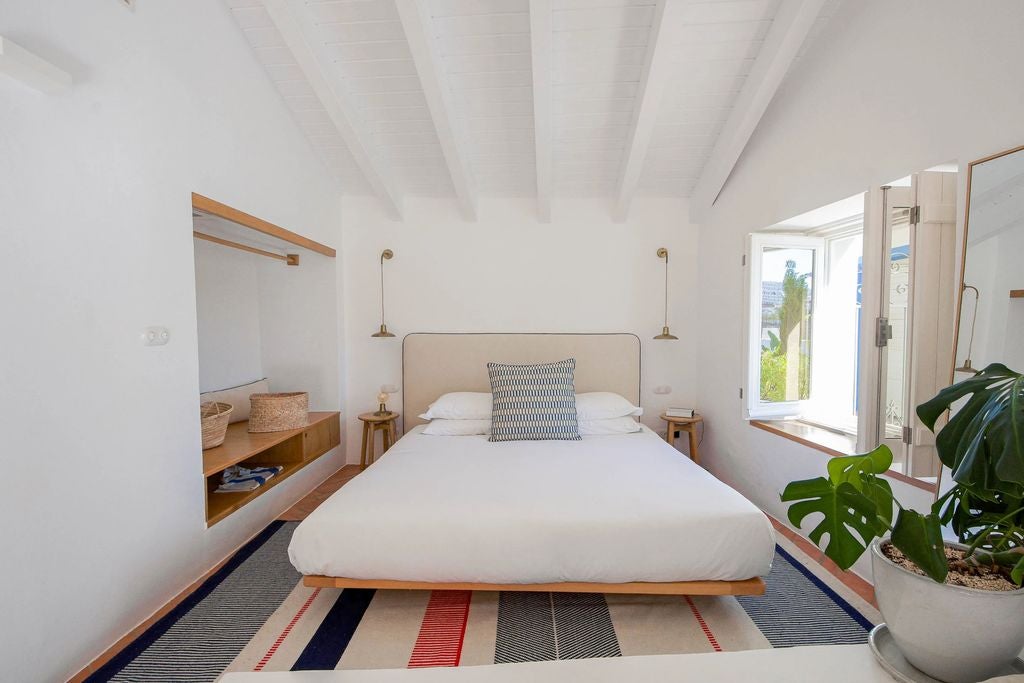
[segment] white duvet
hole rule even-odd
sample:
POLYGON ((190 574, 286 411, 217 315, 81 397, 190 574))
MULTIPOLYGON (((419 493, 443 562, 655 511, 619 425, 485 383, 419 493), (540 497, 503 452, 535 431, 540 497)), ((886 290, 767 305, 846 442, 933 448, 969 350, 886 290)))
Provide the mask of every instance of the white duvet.
POLYGON ((382 458, 339 490, 297 527, 289 548, 290 561, 301 573, 351 578, 441 582, 519 583, 739 580, 767 574, 774 554, 774 533, 766 516, 748 500, 679 453, 648 429, 632 434, 586 437, 581 441, 531 441, 488 443, 485 436, 426 436, 419 426, 397 442, 382 458))

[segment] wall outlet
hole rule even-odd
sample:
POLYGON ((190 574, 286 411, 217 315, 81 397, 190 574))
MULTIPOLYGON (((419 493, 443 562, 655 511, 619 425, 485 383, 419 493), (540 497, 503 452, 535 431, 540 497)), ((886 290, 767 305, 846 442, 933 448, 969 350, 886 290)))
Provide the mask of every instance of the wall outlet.
POLYGON ((168 344, 170 337, 170 333, 168 328, 160 326, 144 327, 141 336, 144 346, 162 346, 168 344))

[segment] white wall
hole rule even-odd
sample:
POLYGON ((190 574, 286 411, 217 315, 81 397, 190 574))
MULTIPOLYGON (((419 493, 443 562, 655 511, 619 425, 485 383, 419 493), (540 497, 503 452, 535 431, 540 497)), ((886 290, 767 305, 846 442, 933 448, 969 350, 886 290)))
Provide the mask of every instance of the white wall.
POLYGON ((257 272, 257 260, 263 257, 201 240, 195 240, 195 266, 199 383, 200 392, 215 391, 248 383, 264 377, 263 371, 260 324, 260 305, 257 272))
MULTIPOLYGON (((0 76, 0 220, 7 258, 0 272, 0 421, 5 439, 0 494, 0 578, 6 588, 0 613, 0 653, 6 681, 57 681, 73 673, 262 527, 295 498, 339 466, 343 456, 338 450, 215 527, 205 529, 197 400, 199 390, 190 191, 196 191, 338 247, 340 205, 335 187, 297 130, 223 3, 206 0, 139 2, 133 12, 110 0, 52 3, 0 0, 1 33, 72 72, 77 84, 67 93, 47 97, 0 76), (166 347, 144 348, 138 334, 146 325, 167 325, 173 337, 166 347)), ((307 294, 334 333, 339 302, 336 261, 328 261, 327 285, 307 294)))
MULTIPOLYGON (((634 332, 642 340, 642 400, 646 424, 664 429, 657 416, 669 403, 688 406, 696 401, 694 362, 697 338, 702 334, 694 319, 696 292, 696 230, 686 222, 687 204, 678 200, 637 199, 627 223, 613 224, 606 200, 557 201, 552 223, 538 224, 534 200, 482 200, 478 223, 463 222, 453 200, 409 200, 404 224, 389 221, 375 201, 345 198, 343 214, 346 306, 346 351, 349 355, 346 407, 350 461, 357 462, 359 430, 355 415, 373 408, 381 384, 401 384, 401 347, 404 334, 427 331, 556 332, 634 332), (662 245, 670 250, 671 328, 680 341, 655 341, 651 338, 661 331, 663 312, 663 267, 655 252, 662 245), (379 253, 390 247, 396 256, 385 264, 387 287, 387 323, 395 339, 370 338, 379 326, 379 253), (673 387, 672 395, 654 395, 652 389, 663 384, 673 387)), ((401 408, 401 395, 397 395, 390 407, 401 408)))
MULTIPOLYGON (((262 367, 273 391, 308 391, 310 410, 340 410, 339 370, 341 359, 338 346, 339 326, 343 312, 338 270, 342 261, 299 249, 301 266, 290 267, 275 260, 261 258, 257 265, 258 295, 260 303, 260 338, 262 367)), ((330 243, 340 246, 340 229, 330 243)))
MULTIPOLYGON (((698 371, 700 404, 709 420, 708 438, 702 454, 710 468, 776 517, 784 519, 785 508, 777 496, 788 481, 823 474, 825 455, 745 425, 737 392, 741 384, 743 273, 740 263, 746 233, 949 159, 968 161, 1024 142, 1024 97, 1008 84, 1020 82, 1024 51, 1019 32, 1024 22, 1024 4, 1011 0, 969 4, 953 0, 912 0, 896 3, 879 0, 845 1, 814 46, 803 56, 777 94, 701 230, 698 276, 700 282, 698 371)), ((899 497, 913 504, 927 505, 930 497, 919 490, 894 482, 899 497)))

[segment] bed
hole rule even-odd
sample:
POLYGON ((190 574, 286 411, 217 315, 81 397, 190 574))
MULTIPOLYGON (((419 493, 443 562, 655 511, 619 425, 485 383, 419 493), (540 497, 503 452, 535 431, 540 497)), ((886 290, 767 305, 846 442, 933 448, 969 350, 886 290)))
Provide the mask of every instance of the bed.
MULTIPOLYGON (((774 552, 774 534, 769 520, 758 508, 667 444, 648 428, 636 433, 586 437, 579 441, 488 442, 486 436, 426 436, 414 416, 405 423, 409 431, 379 460, 326 501, 296 528, 288 553, 309 587, 567 591, 626 593, 715 594, 761 594, 774 552)), ((577 359, 576 391, 612 390, 639 404, 640 342, 634 335, 452 335, 409 335, 403 346, 404 415, 418 415, 441 394, 457 390, 487 390, 486 361, 542 362, 569 356, 577 359)))

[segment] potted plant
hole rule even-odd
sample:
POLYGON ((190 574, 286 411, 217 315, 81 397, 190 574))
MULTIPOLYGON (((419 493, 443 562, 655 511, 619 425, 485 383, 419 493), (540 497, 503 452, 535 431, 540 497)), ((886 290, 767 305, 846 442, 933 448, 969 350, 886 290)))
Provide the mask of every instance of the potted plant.
POLYGON ((943 390, 916 410, 921 420, 930 430, 954 403, 965 401, 935 437, 940 462, 952 471, 953 486, 924 513, 904 508, 894 497, 888 481, 882 476, 892 464, 892 452, 883 445, 868 453, 829 459, 826 477, 791 482, 780 497, 791 504, 787 516, 798 529, 807 516, 817 512, 824 515, 808 536, 819 546, 826 534, 825 554, 846 570, 870 548, 877 603, 894 641, 910 664, 932 677, 953 683, 983 680, 1007 668, 1024 646, 1024 504, 1024 375, 994 363, 975 376, 943 390), (948 526, 961 543, 943 542, 942 527, 948 526))

